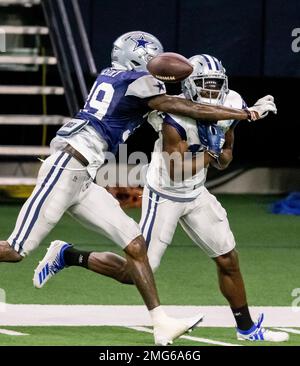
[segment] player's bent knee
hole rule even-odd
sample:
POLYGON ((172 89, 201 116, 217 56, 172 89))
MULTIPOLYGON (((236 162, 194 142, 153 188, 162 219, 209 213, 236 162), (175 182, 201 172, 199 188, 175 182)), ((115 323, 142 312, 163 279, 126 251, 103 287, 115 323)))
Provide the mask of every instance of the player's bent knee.
POLYGON ((22 256, 16 251, 11 247, 7 241, 0 241, 0 261, 7 262, 18 262, 22 261, 24 257, 22 256))
POLYGON ((16 252, 16 256, 15 254, 13 261, 12 259, 11 262, 21 262, 24 258, 24 257, 20 255, 17 253, 16 252))
POLYGON ((144 239, 142 235, 140 235, 129 243, 124 249, 125 253, 131 257, 136 260, 142 260, 146 258, 147 258, 147 247, 144 239))
POLYGON ((238 272, 240 270, 239 267, 238 255, 235 249, 234 249, 229 252, 215 258, 215 261, 220 271, 227 274, 230 274, 234 272, 238 272))

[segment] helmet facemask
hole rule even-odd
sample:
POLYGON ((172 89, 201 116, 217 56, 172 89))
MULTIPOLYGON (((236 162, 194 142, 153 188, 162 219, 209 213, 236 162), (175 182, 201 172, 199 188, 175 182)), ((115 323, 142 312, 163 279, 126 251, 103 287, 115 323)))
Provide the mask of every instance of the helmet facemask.
POLYGON ((228 81, 226 75, 220 75, 214 74, 216 75, 209 75, 200 77, 196 76, 190 78, 189 83, 194 85, 189 89, 193 91, 190 95, 191 99, 196 102, 201 103, 215 104, 216 105, 223 104, 226 95, 228 91, 228 81))
POLYGON ((226 95, 229 92, 228 87, 228 80, 224 68, 219 60, 212 56, 203 54, 194 56, 189 59, 194 69, 190 76, 182 82, 182 89, 186 97, 187 98, 195 102, 202 103, 219 105, 224 103, 226 95))

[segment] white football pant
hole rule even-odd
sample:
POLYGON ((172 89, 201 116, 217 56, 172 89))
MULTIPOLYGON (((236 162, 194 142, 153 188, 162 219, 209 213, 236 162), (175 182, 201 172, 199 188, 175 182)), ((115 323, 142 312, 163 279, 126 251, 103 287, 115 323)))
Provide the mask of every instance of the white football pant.
POLYGON ((212 195, 205 187, 203 191, 196 199, 190 202, 176 202, 169 199, 162 198, 145 186, 143 191, 142 214, 140 226, 148 247, 148 258, 153 271, 157 269, 164 253, 168 246, 172 241, 174 233, 179 222, 192 241, 198 245, 209 257, 217 257, 231 251, 235 246, 235 241, 229 225, 226 212, 214 195, 212 195))
POLYGON ((36 248, 57 223, 66 211, 88 228, 106 236, 124 248, 134 239, 141 234, 138 224, 124 213, 116 199, 102 187, 93 183, 85 167, 73 157, 66 152, 58 151, 47 158, 40 168, 35 189, 23 206, 20 212, 14 229, 8 240, 9 244, 19 253, 24 256, 36 248))

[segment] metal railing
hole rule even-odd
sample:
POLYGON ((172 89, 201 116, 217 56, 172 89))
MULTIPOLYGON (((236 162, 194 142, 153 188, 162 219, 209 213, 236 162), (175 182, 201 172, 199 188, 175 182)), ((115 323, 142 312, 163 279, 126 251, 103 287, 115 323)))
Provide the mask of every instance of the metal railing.
POLYGON ((97 75, 97 71, 91 51, 81 13, 81 10, 77 0, 68 1, 62 0, 42 0, 43 8, 53 47, 54 53, 58 61, 58 66, 62 80, 69 110, 71 115, 74 115, 83 104, 88 94, 88 77, 97 75), (87 72, 82 68, 87 64, 87 72))

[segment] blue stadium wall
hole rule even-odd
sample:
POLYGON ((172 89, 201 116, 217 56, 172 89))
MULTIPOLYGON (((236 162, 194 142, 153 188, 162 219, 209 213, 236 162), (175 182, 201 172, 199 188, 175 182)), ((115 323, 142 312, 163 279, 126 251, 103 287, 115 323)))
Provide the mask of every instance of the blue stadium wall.
MULTIPOLYGON (((179 52, 188 57, 197 53, 210 53, 221 59, 229 76, 229 87, 239 92, 250 106, 262 95, 273 94, 278 107, 278 114, 269 116, 264 120, 252 124, 245 122, 237 126, 233 168, 240 166, 289 166, 298 167, 300 158, 299 145, 300 124, 299 109, 300 63, 300 1, 296 0, 118 0, 79 0, 96 64, 99 71, 110 64, 110 54, 112 43, 120 34, 132 30, 144 30, 154 34, 161 40, 167 51, 179 52), (293 52, 292 43, 295 50, 299 52, 293 52)), ((37 135, 35 126, 2 126, 0 130, 0 144, 24 144, 33 145, 40 144, 42 131, 37 135)), ((18 99, 18 109, 13 99, 2 96, 1 113, 29 113, 42 114, 42 97, 36 96, 30 103, 26 97, 18 99)), ((140 150, 151 153, 156 135, 150 127, 145 124, 128 141, 128 151, 140 150)), ((49 114, 69 114, 64 100, 57 104, 55 97, 47 97, 47 109, 49 114)), ((5 80, 0 80, 4 85, 10 83, 12 77, 15 84, 23 83, 26 75, 19 73, 13 76, 9 73, 5 80)), ((49 126, 47 143, 54 136, 57 126, 49 126)), ((168 93, 178 93, 180 86, 169 84, 168 93)), ((48 79, 57 84, 49 68, 48 79)), ((40 78, 37 74, 32 83, 41 84, 40 78)))
POLYGON ((217 56, 222 59, 230 75, 237 76, 300 77, 300 53, 293 52, 291 46, 293 41, 300 49, 300 41, 291 35, 294 28, 299 28, 300 38, 300 0, 253 0, 249 1, 227 0, 114 0, 107 1, 101 0, 81 0, 83 12, 96 61, 99 68, 103 67, 109 63, 109 51, 112 42, 115 38, 126 31, 142 29, 154 34, 162 41, 167 51, 176 51, 188 56, 198 53, 209 53, 217 56))
MULTIPOLYGON (((291 43, 300 51, 300 0, 253 0, 249 1, 227 0, 114 0, 107 1, 96 0, 82 0, 85 21, 94 56, 99 70, 110 63, 110 53, 112 41, 122 33, 133 30, 144 30, 154 34, 162 41, 166 51, 176 51, 188 57, 198 53, 210 53, 221 59, 230 78, 229 86, 242 94, 249 106, 266 93, 274 95, 278 108, 278 114, 252 125, 246 123, 240 124, 236 132, 235 154, 234 165, 253 165, 298 166, 300 157, 298 138, 300 131, 300 121, 298 109, 299 100, 300 52, 293 52, 291 43), (291 35, 295 28, 296 36, 291 35)), ((141 129, 129 142, 129 149, 145 149, 144 133, 146 127, 141 129)), ((170 92, 178 93, 178 88, 171 86, 170 92)), ((149 128, 146 136, 153 135, 153 141, 155 136, 149 128)), ((145 146, 151 151, 152 141, 145 146)))

